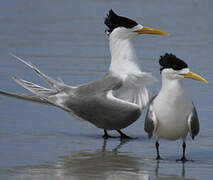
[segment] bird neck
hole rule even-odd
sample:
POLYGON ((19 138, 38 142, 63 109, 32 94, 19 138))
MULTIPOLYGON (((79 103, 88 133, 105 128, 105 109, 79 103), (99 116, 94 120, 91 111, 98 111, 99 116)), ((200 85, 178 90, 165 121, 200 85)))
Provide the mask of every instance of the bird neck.
POLYGON ((165 93, 172 94, 176 94, 176 95, 180 94, 180 95, 184 92, 185 92, 183 87, 183 83, 182 79, 170 79, 162 75, 162 86, 161 91, 165 93))
POLYGON ((183 79, 169 79, 162 76, 162 88, 158 95, 158 96, 165 106, 169 106, 166 108, 174 107, 178 110, 182 109, 182 112, 188 112, 189 108, 192 109, 192 103, 191 99, 189 95, 183 86, 183 79))
POLYGON ((138 65, 138 62, 134 47, 132 41, 132 39, 128 38, 123 39, 110 36, 109 43, 111 55, 111 62, 109 70, 113 73, 121 76, 123 75, 132 74, 136 74, 141 73, 141 71, 138 65))

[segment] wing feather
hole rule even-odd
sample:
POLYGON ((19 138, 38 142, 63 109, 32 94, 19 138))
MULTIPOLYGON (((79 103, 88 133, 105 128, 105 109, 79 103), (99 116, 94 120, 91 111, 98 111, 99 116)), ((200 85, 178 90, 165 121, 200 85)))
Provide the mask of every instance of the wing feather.
POLYGON ((199 121, 197 113, 195 106, 193 110, 191 113, 188 117, 188 125, 190 134, 192 138, 193 140, 194 138, 199 132, 199 121))
POLYGON ((142 73, 139 75, 128 75, 122 83, 122 87, 120 88, 116 91, 113 92, 114 96, 120 99, 137 104, 142 109, 146 107, 150 100, 151 95, 150 94, 146 86, 154 82, 155 82, 154 76, 153 78, 150 73, 142 73))
POLYGON ((154 96, 150 101, 150 102, 147 112, 145 120, 144 129, 147 133, 149 138, 151 138, 153 134, 153 132, 155 132, 157 125, 157 118, 153 110, 153 101, 156 96, 154 96))

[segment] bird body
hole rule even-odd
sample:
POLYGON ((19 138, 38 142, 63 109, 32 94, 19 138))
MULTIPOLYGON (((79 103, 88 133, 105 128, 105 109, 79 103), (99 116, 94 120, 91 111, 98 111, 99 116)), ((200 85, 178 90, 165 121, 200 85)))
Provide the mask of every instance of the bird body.
POLYGON ((186 146, 185 141, 187 135, 189 132, 193 139, 199 132, 199 122, 196 110, 191 99, 186 91, 183 86, 183 77, 190 78, 204 82, 208 82, 198 75, 190 71, 187 64, 183 61, 175 56, 171 54, 166 54, 160 58, 159 62, 162 67, 161 69, 162 79, 162 87, 158 95, 155 96, 150 102, 145 120, 145 124, 144 128, 150 138, 151 138, 154 133, 156 136, 156 141, 157 159, 160 159, 159 146, 159 139, 165 139, 172 140, 183 139, 183 155, 181 160, 185 161, 185 150, 186 146))
POLYGON ((169 33, 156 29, 150 28, 143 26, 128 18, 119 16, 111 10, 105 19, 105 24, 108 28, 106 31, 109 38, 109 43, 111 55, 111 62, 109 70, 103 78, 95 81, 74 87, 66 84, 60 80, 54 80, 43 73, 33 65, 16 56, 13 56, 28 66, 33 70, 49 84, 50 88, 42 87, 33 83, 14 77, 13 79, 20 85, 31 92, 31 95, 27 95, 17 94, 0 91, 1 94, 17 98, 41 103, 56 106, 68 112, 78 119, 88 121, 97 127, 105 130, 104 138, 108 138, 107 130, 116 130, 120 133, 121 137, 128 138, 125 134, 120 131, 122 129, 128 126, 134 122, 139 118, 141 111, 147 104, 150 98, 149 93, 146 87, 153 79, 151 74, 143 72, 139 68, 135 51, 133 45, 132 38, 137 36, 139 34, 151 34, 166 35, 169 33))
POLYGON ((157 97, 153 100, 152 106, 157 118, 158 118, 158 126, 155 133, 157 137, 171 140, 175 140, 181 138, 185 138, 187 134, 189 129, 188 124, 188 118, 193 109, 194 108, 191 100, 188 94, 183 87, 182 80, 178 80, 172 83, 168 82, 164 82, 166 83, 166 87, 162 87, 162 89, 159 93, 157 97), (167 84, 170 83, 169 85, 167 84))
POLYGON ((94 82, 89 84, 82 85, 76 88, 72 95, 67 98, 63 104, 76 116, 80 117, 82 119, 90 122, 96 126, 96 127, 101 128, 107 130, 117 130, 122 129, 128 126, 138 119, 141 112, 139 106, 133 103, 128 102, 114 97, 113 93, 116 89, 120 87, 121 83, 120 80, 109 75, 106 75, 105 77, 94 82))
POLYGON ((108 130, 123 129, 137 120, 140 115, 140 109, 138 105, 133 103, 118 99, 119 98, 114 97, 113 92, 120 88, 122 86, 122 82, 120 79, 109 74, 98 80, 75 87, 67 85, 62 82, 54 80, 43 73, 34 66, 26 62, 22 59, 15 56, 19 60, 26 64, 42 77, 45 81, 49 83, 51 88, 45 88, 27 81, 14 77, 13 78, 16 82, 32 93, 36 95, 42 101, 47 102, 52 105, 59 107, 81 120, 89 121, 96 126, 108 130))

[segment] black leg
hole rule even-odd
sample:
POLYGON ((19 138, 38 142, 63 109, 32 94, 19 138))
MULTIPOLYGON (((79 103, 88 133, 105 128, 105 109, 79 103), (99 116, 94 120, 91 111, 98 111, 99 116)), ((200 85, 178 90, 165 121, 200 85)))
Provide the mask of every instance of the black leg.
POLYGON ((104 128, 104 135, 102 136, 104 139, 113 138, 117 138, 109 135, 108 134, 107 129, 106 131, 104 128))
POLYGON ((159 144, 157 140, 155 144, 156 148, 157 154, 156 160, 160 160, 161 159, 159 151, 159 144))
POLYGON ((185 155, 186 144, 183 140, 182 149, 183 147, 183 154, 181 160, 184 161, 186 160, 185 155))
POLYGON ((122 130, 118 130, 116 131, 120 134, 120 138, 123 139, 136 139, 134 138, 133 138, 129 136, 128 136, 121 131, 122 130))
POLYGON ((107 132, 108 131, 104 129, 104 135, 102 136, 104 139, 108 139, 109 137, 107 132))
POLYGON ((186 144, 184 140, 182 146, 183 150, 183 154, 181 159, 176 160, 176 161, 180 161, 184 162, 188 160, 185 158, 185 154, 186 144))

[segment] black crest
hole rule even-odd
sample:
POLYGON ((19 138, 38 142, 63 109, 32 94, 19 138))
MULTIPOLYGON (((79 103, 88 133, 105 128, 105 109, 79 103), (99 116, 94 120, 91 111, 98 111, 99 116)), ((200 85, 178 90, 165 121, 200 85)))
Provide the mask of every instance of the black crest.
POLYGON ((161 56, 159 60, 159 64, 162 66, 160 70, 161 71, 166 68, 172 68, 174 70, 180 70, 184 68, 188 68, 188 65, 182 60, 176 57, 175 55, 166 53, 165 55, 161 56))
POLYGON ((137 25, 139 24, 133 20, 130 19, 125 17, 119 16, 111 9, 108 14, 107 17, 106 17, 104 22, 105 24, 108 28, 107 32, 108 31, 110 34, 115 28, 119 27, 132 28, 137 25))

